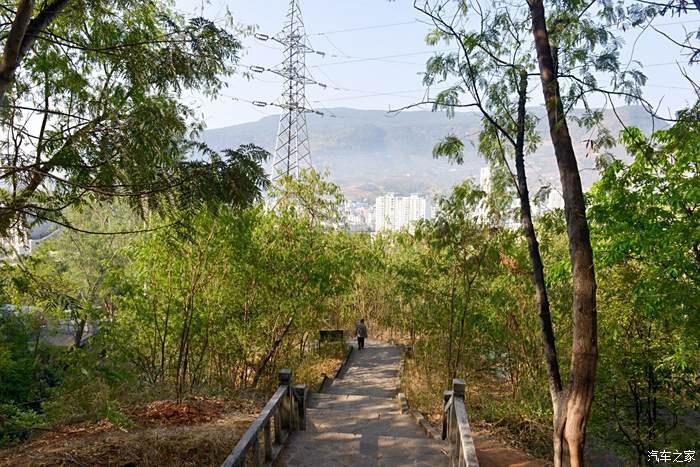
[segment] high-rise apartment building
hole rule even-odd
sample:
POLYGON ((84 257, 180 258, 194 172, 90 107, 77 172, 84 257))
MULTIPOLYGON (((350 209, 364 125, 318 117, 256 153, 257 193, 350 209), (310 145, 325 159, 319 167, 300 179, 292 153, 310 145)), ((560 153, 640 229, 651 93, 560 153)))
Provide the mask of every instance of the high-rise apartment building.
POLYGON ((424 219, 429 219, 431 216, 431 208, 430 201, 420 194, 412 194, 409 196, 396 196, 392 193, 387 194, 376 198, 375 209, 375 231, 386 230, 392 230, 396 231, 406 228, 412 230, 417 220, 424 219))

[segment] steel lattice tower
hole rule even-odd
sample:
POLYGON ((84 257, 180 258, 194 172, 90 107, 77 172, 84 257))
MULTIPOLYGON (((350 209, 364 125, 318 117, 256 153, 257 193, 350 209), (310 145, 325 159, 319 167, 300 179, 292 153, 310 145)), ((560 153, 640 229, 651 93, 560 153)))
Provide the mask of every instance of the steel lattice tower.
POLYGON ((285 27, 278 40, 285 48, 284 52, 285 56, 282 66, 277 73, 285 78, 283 92, 280 105, 284 110, 280 118, 272 167, 272 176, 273 180, 286 175, 298 178, 302 170, 312 168, 306 113, 311 111, 305 96, 305 86, 316 82, 307 77, 305 62, 305 54, 315 51, 308 45, 298 0, 290 0, 290 6, 285 27))

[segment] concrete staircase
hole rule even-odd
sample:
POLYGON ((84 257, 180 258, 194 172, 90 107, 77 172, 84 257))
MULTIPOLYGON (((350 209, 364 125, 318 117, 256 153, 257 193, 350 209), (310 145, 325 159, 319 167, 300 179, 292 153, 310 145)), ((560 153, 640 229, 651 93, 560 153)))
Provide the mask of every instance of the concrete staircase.
POLYGON ((311 466, 316 467, 333 466, 376 467, 401 466, 432 467, 447 466, 446 444, 428 438, 410 414, 402 414, 396 399, 398 384, 398 371, 401 355, 396 347, 370 341, 364 350, 354 351, 345 373, 335 380, 327 392, 313 395, 307 413, 308 431, 294 433, 278 464, 293 467, 311 466))

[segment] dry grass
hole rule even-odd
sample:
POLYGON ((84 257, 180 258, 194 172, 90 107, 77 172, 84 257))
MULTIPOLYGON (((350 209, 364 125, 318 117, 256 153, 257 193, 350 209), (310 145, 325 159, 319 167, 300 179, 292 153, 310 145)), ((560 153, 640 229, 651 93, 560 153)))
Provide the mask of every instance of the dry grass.
POLYGON ((299 384, 306 384, 310 390, 316 390, 325 375, 333 378, 335 370, 344 360, 347 353, 347 349, 345 343, 339 344, 326 344, 320 349, 307 353, 304 359, 295 369, 295 382, 299 384))
MULTIPOLYGON (((0 450, 0 466, 24 467, 67 466, 177 466, 219 466, 254 419, 266 401, 260 399, 257 393, 242 393, 233 398, 189 397, 180 404, 166 399, 120 406, 119 414, 128 423, 118 426, 106 419, 93 423, 83 423, 61 427, 44 433, 25 443, 0 450)), ((325 346, 320 352, 309 353, 301 364, 295 370, 295 383, 305 383, 314 390, 325 374, 330 376, 345 356, 345 346, 325 346)))
MULTIPOLYGON (((477 451, 486 461, 484 465, 511 465, 512 459, 519 459, 523 466, 544 466, 549 464, 531 455, 548 457, 547 449, 551 434, 551 428, 536 420, 526 420, 515 410, 508 411, 510 389, 509 383, 481 373, 478 377, 467 378, 467 386, 465 396, 471 428, 474 434, 477 451)), ((440 382, 445 380, 444 375, 438 374, 428 368, 419 367, 415 359, 406 359, 402 382, 402 389, 406 394, 411 406, 419 410, 438 433, 442 431, 442 418, 443 414, 442 395, 447 386, 442 387, 440 382)))
POLYGON ((96 424, 67 427, 48 433, 22 445, 0 451, 0 466, 69 466, 82 465, 159 466, 164 465, 183 466, 219 465, 255 417, 258 410, 252 412, 230 411, 222 401, 202 405, 220 406, 223 412, 190 409, 198 405, 184 404, 179 410, 172 407, 178 405, 171 401, 157 401, 149 405, 152 411, 143 413, 141 421, 146 422, 131 429, 119 429, 104 419, 96 424), (211 419, 206 422, 199 422, 203 417, 211 419), (169 418, 164 414, 172 414, 169 418))
POLYGON ((436 382, 444 378, 433 374, 429 371, 418 367, 415 360, 406 358, 404 371, 401 384, 402 390, 406 395, 411 405, 421 412, 432 426, 439 432, 442 430, 442 416, 443 412, 442 399, 442 394, 445 388, 441 388, 436 382))

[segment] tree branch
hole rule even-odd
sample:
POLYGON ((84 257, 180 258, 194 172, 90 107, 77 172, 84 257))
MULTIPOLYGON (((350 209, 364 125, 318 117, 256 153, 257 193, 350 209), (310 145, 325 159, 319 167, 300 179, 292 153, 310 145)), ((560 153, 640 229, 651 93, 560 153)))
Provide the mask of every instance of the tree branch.
POLYGON ((0 103, 4 103, 4 97, 7 89, 14 79, 16 69, 22 57, 22 48, 26 34, 30 26, 32 12, 34 5, 34 0, 21 0, 18 6, 17 11, 8 36, 6 40, 2 61, 0 64, 0 103))

